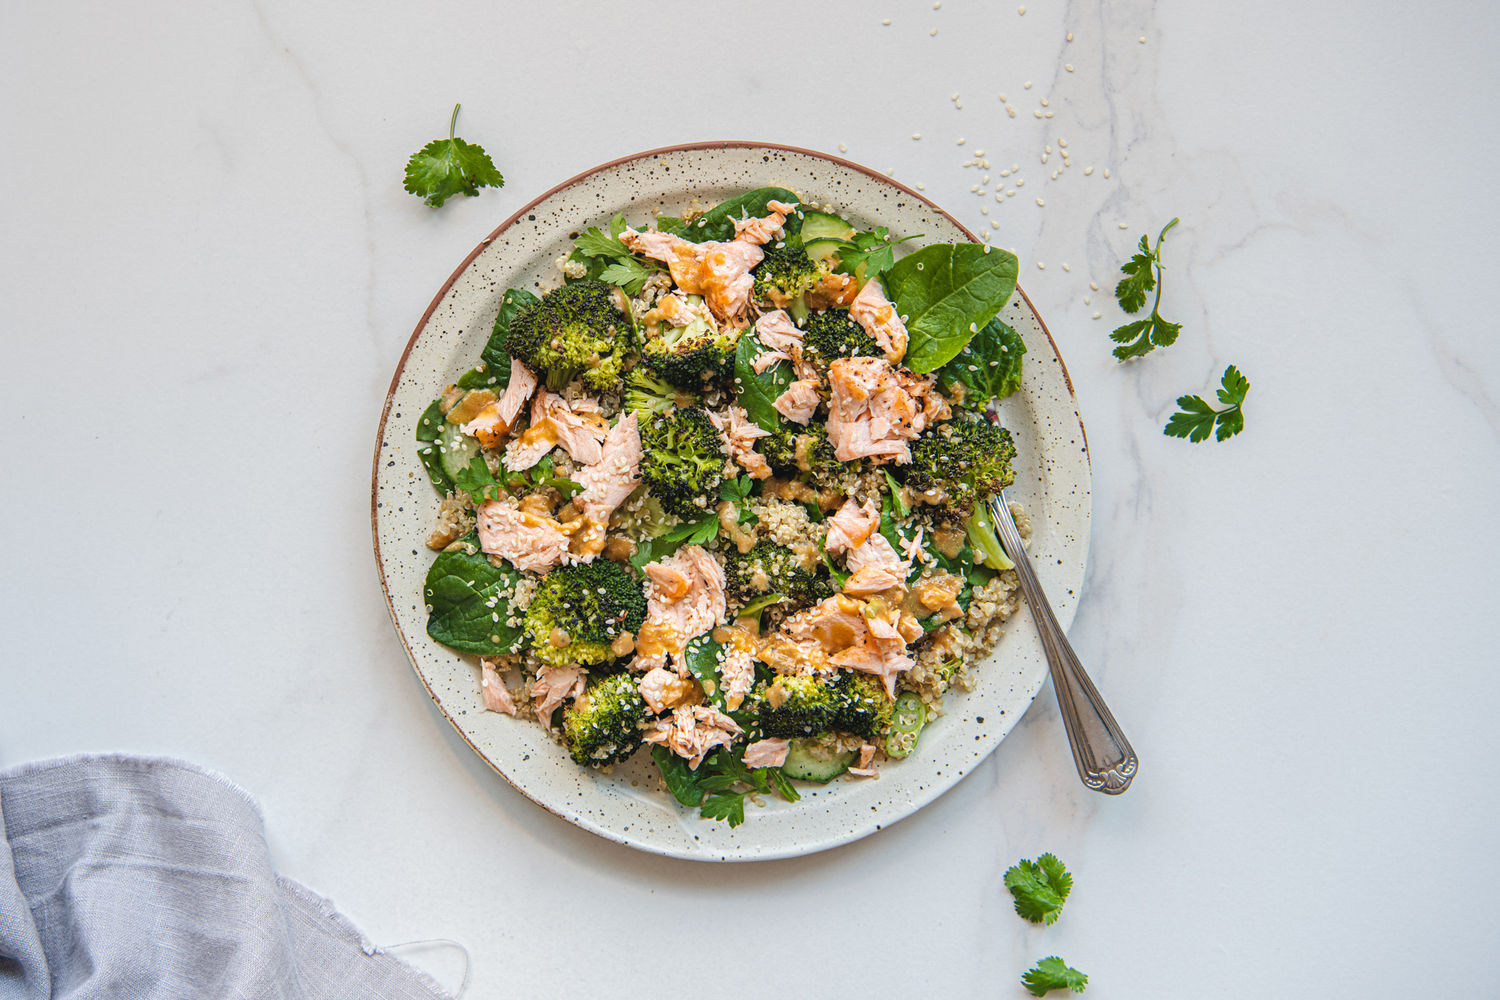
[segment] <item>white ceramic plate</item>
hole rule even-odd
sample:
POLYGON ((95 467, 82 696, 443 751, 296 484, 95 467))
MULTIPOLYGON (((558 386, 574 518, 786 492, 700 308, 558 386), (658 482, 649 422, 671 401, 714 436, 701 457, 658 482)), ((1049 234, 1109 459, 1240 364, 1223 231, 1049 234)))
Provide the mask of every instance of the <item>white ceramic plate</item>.
MULTIPOLYGON (((662 213, 677 215, 694 203, 705 208, 748 189, 774 184, 796 191, 807 205, 825 203, 861 229, 885 224, 895 235, 925 233, 922 243, 976 240, 973 234, 922 196, 866 168, 825 154, 764 144, 719 142, 654 150, 615 161, 568 180, 517 212, 479 245, 443 286, 419 323, 396 369, 382 416, 374 465, 372 516, 377 561, 391 614, 415 668, 434 701, 471 747, 535 803, 596 834, 649 852, 700 860, 753 860, 803 855, 862 838, 908 816, 953 785, 994 749, 1023 714, 1046 678, 1045 660, 1026 611, 1020 611, 990 659, 979 667, 974 691, 948 695, 945 715, 926 728, 916 755, 884 765, 878 779, 841 779, 823 787, 803 785, 797 804, 771 799, 735 830, 682 807, 663 788, 649 754, 642 751, 607 775, 575 766, 537 724, 482 711, 476 659, 452 652, 427 637, 423 584, 434 555, 422 545, 439 502, 420 465, 413 431, 423 408, 478 359, 506 289, 556 283, 555 259, 567 252, 577 233, 622 211, 637 226, 662 213)), ((1022 390, 1001 405, 1001 417, 1018 444, 1017 480, 1010 492, 1032 515, 1032 559, 1063 626, 1072 622, 1083 577, 1090 527, 1090 470, 1085 438, 1067 372, 1039 316, 1020 290, 1001 315, 1022 334, 1027 347, 1022 390)))

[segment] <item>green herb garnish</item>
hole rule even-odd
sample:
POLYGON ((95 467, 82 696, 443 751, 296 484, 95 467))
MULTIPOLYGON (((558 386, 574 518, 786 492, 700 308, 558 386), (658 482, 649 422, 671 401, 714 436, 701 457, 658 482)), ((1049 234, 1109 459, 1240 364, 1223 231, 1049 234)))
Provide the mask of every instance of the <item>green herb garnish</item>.
POLYGON ((1033 968, 1023 975, 1020 983, 1034 996, 1043 996, 1050 991, 1058 989, 1066 989, 1076 992, 1082 992, 1086 988, 1088 980, 1087 975, 1069 966, 1058 956, 1050 956, 1039 961, 1033 968))
POLYGON ((1004 882, 1014 898, 1016 912, 1028 921, 1050 925, 1057 920, 1072 886, 1072 878, 1061 861, 1051 853, 1041 855, 1035 862, 1023 859, 1005 872, 1004 882))
POLYGON ((458 194, 474 197, 481 186, 501 187, 505 181, 484 149, 455 136, 454 131, 460 106, 456 103, 450 121, 450 132, 447 140, 434 140, 412 155, 405 168, 404 190, 423 198, 425 203, 434 208, 441 207, 448 198, 458 194))
POLYGON ((1241 431, 1244 424, 1242 406, 1251 384, 1235 366, 1229 365, 1225 371, 1216 397, 1227 409, 1217 410, 1200 396, 1185 395, 1176 399, 1180 410, 1171 415, 1164 429, 1165 435, 1186 438, 1195 443, 1204 441, 1213 430, 1217 441, 1223 441, 1241 431))
POLYGON ((1174 344, 1182 325, 1165 321, 1158 312, 1161 295, 1161 251, 1163 238, 1180 220, 1173 218, 1160 233, 1153 250, 1148 236, 1142 235, 1139 245, 1141 251, 1120 267, 1125 276, 1116 286, 1115 295, 1122 309, 1130 315, 1139 312, 1144 307, 1146 293, 1156 289, 1151 316, 1121 326, 1111 333, 1111 339, 1119 344, 1112 353, 1121 361, 1142 356, 1157 348, 1174 344))

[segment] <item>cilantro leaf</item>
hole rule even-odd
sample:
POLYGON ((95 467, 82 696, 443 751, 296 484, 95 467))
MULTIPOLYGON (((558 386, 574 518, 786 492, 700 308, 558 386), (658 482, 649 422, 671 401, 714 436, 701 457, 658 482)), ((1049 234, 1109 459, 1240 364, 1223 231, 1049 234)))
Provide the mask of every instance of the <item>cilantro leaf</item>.
POLYGON ((494 479, 483 457, 476 455, 465 468, 459 470, 453 478, 455 487, 459 490, 468 493, 476 505, 490 499, 496 499, 504 488, 494 479))
POLYGON ((1028 921, 1050 925, 1057 920, 1072 886, 1072 878, 1061 861, 1051 854, 1042 854, 1035 862, 1023 859, 1004 873, 1004 882, 1014 898, 1016 912, 1028 921))
POLYGON ((662 263, 635 256, 619 238, 628 226, 623 213, 617 213, 610 219, 607 234, 596 227, 587 228, 575 241, 572 259, 582 259, 588 263, 590 276, 618 286, 631 296, 639 295, 651 274, 666 269, 662 263))
POLYGON ((1200 396, 1186 395, 1177 398, 1179 410, 1171 415, 1164 429, 1165 435, 1188 438, 1193 444, 1206 440, 1212 431, 1217 441, 1223 441, 1243 430, 1244 423, 1242 407, 1250 386, 1248 379, 1234 366, 1230 364, 1225 371, 1216 397, 1227 409, 1217 410, 1200 396))
POLYGON ((1087 985, 1088 978, 1085 974, 1066 965, 1062 959, 1056 956, 1050 956, 1039 961, 1033 968, 1023 975, 1020 983, 1034 996, 1040 997, 1052 990, 1066 989, 1076 992, 1083 992, 1087 985))
POLYGON ((453 134, 460 105, 456 104, 450 120, 450 133, 447 140, 433 140, 411 156, 406 166, 403 185, 405 190, 424 199, 425 203, 434 208, 441 207, 448 198, 456 195, 475 196, 481 186, 501 187, 505 181, 482 146, 468 143, 453 134))
POLYGON ((1119 326, 1109 335, 1118 345, 1112 353, 1120 361, 1144 356, 1156 348, 1169 346, 1176 341, 1182 325, 1165 321, 1159 314, 1161 291, 1161 252, 1164 236, 1180 221, 1175 218, 1159 233, 1154 250, 1147 235, 1140 238, 1140 252, 1132 256, 1120 269, 1126 276, 1118 282, 1114 293, 1122 309, 1129 314, 1138 313, 1144 306, 1147 291, 1156 290, 1150 317, 1119 326))

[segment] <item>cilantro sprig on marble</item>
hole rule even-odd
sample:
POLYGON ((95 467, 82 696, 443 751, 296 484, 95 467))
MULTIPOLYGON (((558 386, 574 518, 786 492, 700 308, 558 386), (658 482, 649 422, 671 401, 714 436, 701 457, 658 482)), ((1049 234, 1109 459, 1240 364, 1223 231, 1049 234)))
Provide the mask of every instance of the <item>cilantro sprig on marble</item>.
POLYGON ((1140 251, 1131 257, 1120 269, 1126 275, 1117 284, 1114 293, 1122 309, 1129 314, 1136 314, 1144 307, 1147 293, 1156 290, 1150 317, 1122 325, 1111 333, 1111 337, 1118 345, 1113 352, 1117 359, 1123 361, 1148 354, 1157 347, 1169 346, 1176 342, 1182 324, 1167 322, 1159 313, 1162 268, 1161 253, 1164 237, 1180 220, 1174 217, 1161 231, 1153 249, 1148 236, 1143 235, 1139 243, 1140 251))
POLYGON ((1023 975, 1021 983, 1033 996, 1042 997, 1052 990, 1065 989, 1080 993, 1086 988, 1088 980, 1087 975, 1069 966, 1058 956, 1050 956, 1040 960, 1033 968, 1023 975))
POLYGON ((1050 852, 1040 856, 1035 862, 1023 859, 1004 873, 1004 882, 1014 898, 1016 913, 1029 921, 1049 925, 1057 921, 1073 883, 1072 876, 1061 861, 1050 852))
POLYGON ((1165 435, 1189 439, 1193 444, 1206 440, 1212 432, 1217 441, 1223 441, 1240 432, 1244 427, 1243 405, 1250 386, 1249 381, 1233 364, 1225 369, 1217 396, 1224 409, 1217 409, 1198 395, 1183 395, 1176 400, 1179 410, 1170 416, 1164 430, 1165 435))
POLYGON ((411 156, 405 168, 404 189, 424 199, 425 203, 434 208, 442 207, 447 198, 460 194, 471 197, 477 195, 480 186, 501 187, 505 181, 482 146, 466 142, 454 134, 460 104, 455 104, 450 121, 449 138, 432 141, 411 156))

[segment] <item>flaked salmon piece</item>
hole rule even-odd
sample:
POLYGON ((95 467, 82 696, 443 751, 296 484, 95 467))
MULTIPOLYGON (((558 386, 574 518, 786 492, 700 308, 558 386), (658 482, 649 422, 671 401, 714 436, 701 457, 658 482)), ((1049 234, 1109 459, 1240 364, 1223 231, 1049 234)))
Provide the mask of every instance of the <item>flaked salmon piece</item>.
POLYGON ((788 203, 772 200, 767 202, 767 207, 772 213, 763 217, 732 220, 735 230, 735 239, 741 241, 758 245, 763 245, 773 239, 781 239, 784 234, 783 228, 786 218, 797 208, 797 203, 788 203))
POLYGON ((758 643, 757 638, 746 629, 736 627, 729 629, 729 641, 725 643, 719 669, 725 704, 731 710, 739 709, 754 683, 754 664, 758 643))
POLYGON ((770 432, 751 421, 743 408, 732 403, 725 411, 708 411, 710 420, 719 432, 731 457, 754 479, 770 478, 771 470, 764 456, 754 450, 754 440, 768 436, 770 432))
POLYGON ((782 630, 791 639, 800 642, 815 641, 827 653, 837 652, 859 643, 868 632, 863 603, 847 595, 835 595, 811 607, 792 615, 783 623, 782 630))
POLYGON ((637 413, 631 412, 621 417, 604 438, 599 462, 576 469, 570 477, 584 488, 576 499, 586 517, 598 524, 607 524, 612 513, 635 489, 640 482, 639 465, 642 455, 637 413))
POLYGON ((908 332, 904 323, 885 293, 879 278, 875 277, 867 281, 849 306, 849 315, 880 345, 887 359, 894 364, 899 363, 904 356, 908 345, 908 332))
POLYGON ((486 554, 502 556, 519 570, 535 573, 545 573, 561 562, 568 548, 569 537, 559 522, 548 516, 519 508, 515 500, 507 497, 483 502, 476 510, 477 527, 481 550, 486 554))
POLYGON ((750 744, 746 747, 742 761, 747 768, 778 767, 784 764, 789 750, 790 739, 785 738, 765 738, 750 744))
POLYGON ((600 412, 597 400, 585 398, 571 403, 559 395, 543 390, 532 401, 530 425, 519 437, 513 439, 507 448, 504 459, 506 468, 514 472, 521 472, 531 468, 556 446, 560 444, 577 463, 594 464, 602 459, 602 443, 609 431, 609 424, 600 412))
POLYGON ((532 396, 538 384, 537 377, 527 366, 518 360, 512 358, 507 386, 498 403, 500 420, 509 428, 513 426, 521 409, 532 396))
POLYGON ((481 695, 486 710, 516 716, 516 708, 510 691, 498 672, 495 661, 490 658, 481 658, 481 695))
POLYGON ((933 380, 896 370, 883 358, 857 357, 836 359, 828 368, 831 392, 828 434, 840 461, 851 461, 864 457, 893 459, 900 465, 910 461, 909 443, 931 424, 950 415, 948 406, 935 391, 933 380))
POLYGON ((872 777, 877 776, 877 770, 871 764, 877 749, 876 745, 869 743, 865 743, 860 748, 858 762, 848 769, 847 773, 859 776, 872 777))
POLYGON ((923 545, 925 526, 919 526, 911 538, 904 540, 901 546, 901 550, 906 559, 910 563, 920 562, 925 564, 931 562, 933 558, 923 545))
POLYGON ((638 688, 643 698, 655 714, 694 700, 698 698, 698 685, 694 680, 682 677, 663 666, 655 666, 639 679, 638 688))
POLYGON ((895 587, 904 587, 912 565, 901 558, 889 541, 877 532, 873 532, 861 546, 849 551, 846 561, 846 567, 851 573, 842 588, 847 594, 870 595, 895 587))
POLYGON ((800 425, 806 425, 811 419, 821 401, 819 392, 820 382, 816 380, 799 379, 790 383, 787 388, 773 403, 773 407, 787 419, 800 425))
POLYGON ((741 322, 748 309, 753 280, 749 271, 763 259, 764 253, 758 245, 740 240, 695 243, 669 234, 656 231, 640 232, 627 228, 619 237, 630 250, 666 262, 678 290, 690 295, 703 295, 712 313, 721 320, 741 322))
POLYGON ((669 558, 646 564, 644 570, 650 581, 647 587, 647 621, 636 641, 642 655, 653 655, 659 645, 662 652, 680 654, 689 640, 708 631, 723 621, 727 607, 722 566, 698 544, 681 548, 669 558))
POLYGON ((686 327, 700 319, 713 328, 712 318, 702 301, 692 302, 682 292, 673 292, 657 300, 654 306, 641 317, 641 323, 653 331, 662 323, 675 327, 686 327))
POLYGON ((531 698, 535 705, 536 714, 546 727, 550 727, 553 713, 565 700, 578 697, 585 690, 587 674, 583 667, 576 665, 563 666, 545 665, 538 672, 531 686, 531 698))
POLYGON ((811 310, 822 310, 832 308, 849 308, 860 290, 858 281, 853 275, 845 274, 831 273, 824 276, 818 284, 804 294, 804 302, 811 310))
POLYGON ((752 364, 758 374, 763 372, 779 361, 784 360, 790 361, 798 379, 820 382, 818 371, 803 355, 804 332, 796 326, 785 310, 778 309, 762 315, 755 325, 756 337, 767 350, 758 356, 752 364))
POLYGON ((674 707, 671 718, 654 720, 644 733, 644 742, 665 745, 675 754, 688 760, 691 769, 696 770, 709 751, 718 746, 730 746, 744 731, 729 717, 708 705, 674 707))
POLYGON ((880 523, 880 507, 872 498, 859 505, 853 498, 848 498, 828 520, 828 528, 825 544, 826 550, 831 554, 858 549, 871 537, 880 523))
POLYGON ((905 642, 898 637, 893 640, 879 638, 869 631, 864 641, 834 654, 829 658, 836 666, 871 674, 881 680, 889 696, 894 699, 896 695, 895 686, 898 675, 914 666, 916 661, 905 653, 905 642))

